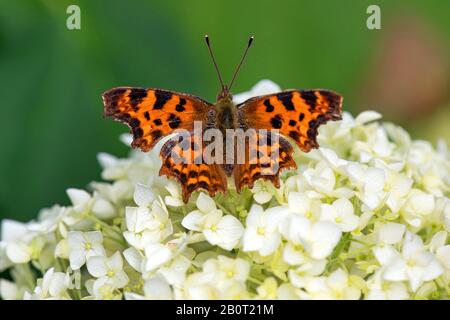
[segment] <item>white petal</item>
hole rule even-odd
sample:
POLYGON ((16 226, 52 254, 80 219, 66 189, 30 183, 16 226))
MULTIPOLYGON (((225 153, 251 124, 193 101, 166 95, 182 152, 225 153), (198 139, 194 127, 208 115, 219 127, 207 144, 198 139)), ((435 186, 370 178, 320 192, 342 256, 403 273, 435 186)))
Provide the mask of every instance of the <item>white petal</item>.
POLYGON ((239 220, 235 217, 231 215, 226 215, 221 219, 217 226, 217 228, 225 239, 239 239, 242 235, 244 231, 244 228, 239 220))
POLYGON ((406 272, 406 263, 401 259, 394 259, 386 268, 383 273, 383 277, 385 280, 394 281, 403 281, 407 279, 406 272))
POLYGON ((122 288, 126 286, 128 284, 129 280, 128 276, 127 275, 124 271, 120 270, 121 271, 117 271, 112 279, 113 285, 117 288, 122 288))
POLYGON ((381 265, 387 265, 391 263, 394 259, 399 259, 400 255, 394 248, 389 245, 386 245, 382 247, 377 247, 373 248, 373 251, 376 258, 381 265))
POLYGON ((141 267, 143 259, 143 257, 141 253, 136 249, 131 247, 123 251, 123 254, 126 260, 136 271, 141 272, 141 267))
POLYGON ((70 251, 69 259, 70 261, 70 266, 72 269, 73 270, 77 270, 86 263, 86 251, 83 249, 76 249, 70 251))
POLYGON ((419 267, 411 267, 406 269, 406 274, 409 280, 411 288, 412 291, 415 292, 423 282, 423 269, 419 267))
POLYGON ((78 189, 70 188, 66 190, 66 192, 71 201, 74 206, 81 205, 85 204, 86 203, 91 199, 91 195, 85 191, 80 189, 78 189))
POLYGON ((13 263, 20 264, 29 262, 31 258, 31 249, 25 244, 20 242, 16 243, 17 242, 12 242, 7 244, 6 249, 6 254, 7 256, 13 263))
POLYGON ((375 111, 363 111, 365 112, 361 112, 355 119, 355 123, 359 125, 360 125, 373 121, 377 120, 382 118, 382 115, 379 113, 375 111))
POLYGON ((145 297, 141 295, 137 294, 133 292, 124 292, 124 296, 125 300, 145 300, 145 297))
POLYGON ((383 169, 375 168, 368 168, 365 173, 364 177, 366 182, 365 187, 365 192, 378 192, 383 190, 385 183, 386 175, 385 177, 385 172, 383 169))
POLYGON ((260 218, 264 211, 262 207, 259 205, 254 204, 250 209, 248 215, 246 219, 246 225, 253 225, 257 224, 258 219, 260 218))
POLYGON ((415 256, 418 252, 420 252, 424 250, 423 242, 421 238, 415 234, 411 232, 407 231, 406 233, 404 242, 402 250, 402 255, 407 258, 415 256))
POLYGON ((444 271, 440 264, 435 260, 433 259, 429 265, 425 268, 423 278, 424 281, 429 281, 434 279, 440 276, 443 272, 444 271))
POLYGON ((308 213, 310 206, 310 204, 311 200, 304 193, 296 192, 290 192, 288 196, 288 205, 292 212, 298 213, 304 215, 308 213))
POLYGON ((102 198, 98 198, 94 203, 92 209, 92 211, 98 218, 103 219, 109 219, 114 218, 116 214, 114 206, 108 201, 102 198))
POLYGON ((147 207, 153 202, 155 198, 154 194, 151 189, 148 186, 138 183, 135 188, 134 194, 133 198, 135 203, 139 206, 147 207))
POLYGON ((266 191, 262 191, 255 193, 253 196, 256 202, 260 204, 264 204, 270 201, 272 198, 273 197, 271 193, 266 191))
POLYGON ((443 265, 446 269, 450 270, 450 245, 446 245, 446 246, 440 248, 436 250, 436 255, 439 260, 443 265))
POLYGON ((111 155, 110 154, 101 152, 97 154, 97 159, 100 164, 104 169, 116 165, 116 164, 118 160, 115 156, 111 155))
POLYGON ((345 198, 340 198, 342 199, 338 199, 333 202, 333 206, 336 210, 336 212, 340 215, 344 215, 348 214, 349 215, 353 215, 354 213, 354 209, 352 204, 349 200, 345 198))
POLYGON ((299 265, 303 263, 304 263, 305 259, 306 259, 305 254, 302 249, 298 249, 292 244, 288 242, 285 247, 283 251, 283 259, 290 265, 299 265))
POLYGON ((4 279, 0 279, 0 297, 5 300, 15 300, 19 298, 18 293, 19 295, 19 290, 16 284, 10 281, 4 279))
POLYGON ((189 230, 197 231, 201 231, 201 225, 204 219, 204 215, 201 211, 197 210, 191 212, 184 217, 182 221, 182 226, 189 230))
POLYGON ((441 232, 437 232, 433 237, 430 242, 429 247, 432 252, 434 252, 445 245, 447 237, 447 232, 445 231, 439 231, 441 232))
POLYGON ((97 277, 97 278, 105 276, 108 270, 105 259, 105 257, 97 256, 96 256, 89 258, 87 261, 87 268, 89 272, 92 276, 97 277))
POLYGON ((260 248, 259 253, 263 256, 267 256, 275 252, 279 246, 280 245, 281 237, 279 233, 276 232, 268 234, 264 239, 264 242, 262 248, 260 248))
POLYGON ((339 227, 332 223, 328 222, 317 222, 312 226, 310 239, 312 247, 311 252, 311 256, 315 259, 321 259, 325 258, 330 255, 336 245, 339 241, 341 236, 341 231, 339 227))
POLYGON ((153 299, 160 299, 165 300, 172 299, 172 291, 168 283, 159 277, 155 277, 146 281, 144 285, 144 290, 146 298, 153 299))
POLYGON ((137 219, 138 209, 137 207, 125 207, 125 217, 127 228, 130 231, 135 232, 136 230, 137 219))
POLYGON ((381 243, 381 241, 388 244, 394 244, 400 242, 406 229, 405 225, 404 224, 394 223, 387 223, 383 224, 376 225, 379 226, 377 234, 377 241, 381 243))
POLYGON ((199 210, 204 213, 208 213, 216 209, 216 205, 213 199, 209 196, 202 192, 199 195, 196 202, 196 205, 199 210))
POLYGON ((244 234, 243 239, 243 251, 252 251, 259 250, 263 243, 263 237, 258 234, 256 228, 257 227, 247 227, 244 234))
POLYGON ((109 268, 111 268, 115 270, 121 270, 123 267, 123 262, 122 257, 119 251, 116 251, 114 254, 107 259, 107 264, 109 268))
POLYGON ((65 273, 59 272, 55 272, 52 277, 50 281, 49 290, 50 295, 54 297, 59 297, 67 288, 67 277, 65 273))
POLYGON ((91 242, 93 244, 101 244, 103 241, 103 236, 101 232, 99 231, 88 231, 90 232, 85 232, 84 234, 87 240, 91 242))
POLYGON ((8 219, 4 219, 1 223, 1 240, 6 242, 15 241, 21 238, 25 235, 27 234, 28 230, 27 224, 20 222, 8 219))
POLYGON ((170 249, 165 246, 161 244, 151 244, 146 247, 145 252, 147 259, 145 267, 146 271, 152 271, 159 267, 161 265, 169 261, 172 257, 172 253, 170 249))
POLYGON ((359 217, 355 215, 352 214, 343 218, 343 221, 340 223, 338 224, 340 225, 343 232, 349 232, 354 230, 358 227, 359 223, 359 217))
POLYGON ((69 246, 72 249, 76 249, 74 248, 80 249, 84 249, 85 238, 84 237, 82 232, 78 231, 71 231, 67 234, 67 238, 69 246))

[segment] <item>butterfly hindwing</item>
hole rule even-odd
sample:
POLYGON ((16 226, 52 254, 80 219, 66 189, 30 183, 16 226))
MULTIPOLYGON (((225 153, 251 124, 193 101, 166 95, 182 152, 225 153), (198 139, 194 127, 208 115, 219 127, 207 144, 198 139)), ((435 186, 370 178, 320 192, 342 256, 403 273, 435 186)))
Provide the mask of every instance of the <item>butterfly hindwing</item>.
POLYGON ((238 105, 238 116, 244 122, 244 126, 249 128, 264 129, 277 129, 281 134, 294 140, 303 152, 307 152, 314 148, 319 147, 316 139, 318 132, 318 127, 322 124, 330 120, 338 120, 342 119, 342 96, 329 90, 315 89, 317 90, 289 90, 274 94, 256 97, 250 99, 238 105))
POLYGON ((166 90, 146 88, 118 87, 107 91, 103 94, 104 110, 104 114, 128 125, 131 129, 133 136, 132 147, 138 147, 144 151, 148 151, 163 137, 178 129, 192 130, 194 121, 204 121, 212 107, 211 104, 195 96, 175 92, 166 90))
POLYGON ((199 189, 203 189, 213 196, 218 192, 226 192, 227 186, 227 180, 224 172, 221 166, 215 163, 207 164, 202 160, 203 148, 202 142, 198 136, 192 133, 188 136, 177 136, 172 138, 163 145, 160 153, 162 164, 159 174, 175 178, 181 184, 182 190, 182 196, 185 204, 193 192, 199 189))
POLYGON ((292 156, 293 150, 291 144, 278 134, 270 131, 251 130, 253 136, 244 141, 245 145, 245 161, 241 164, 235 165, 234 172, 235 187, 239 193, 245 185, 252 189, 256 180, 261 179, 269 180, 278 188, 280 184, 279 179, 279 175, 282 169, 297 168, 296 164, 292 156))

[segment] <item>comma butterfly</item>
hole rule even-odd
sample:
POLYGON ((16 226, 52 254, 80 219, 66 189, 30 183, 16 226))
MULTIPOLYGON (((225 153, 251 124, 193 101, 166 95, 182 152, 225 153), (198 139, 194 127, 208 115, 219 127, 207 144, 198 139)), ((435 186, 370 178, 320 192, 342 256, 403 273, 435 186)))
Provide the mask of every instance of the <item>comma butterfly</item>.
MULTIPOLYGON (((254 97, 237 105, 233 103, 231 89, 237 74, 253 41, 251 37, 240 62, 229 85, 224 84, 210 45, 209 38, 204 36, 221 84, 221 90, 217 97, 216 103, 212 104, 196 96, 166 90, 150 88, 119 87, 108 90, 103 94, 104 114, 128 125, 133 135, 132 147, 138 147, 143 151, 150 151, 159 140, 182 129, 190 133, 187 138, 188 148, 179 148, 176 139, 169 140, 162 146, 160 154, 162 165, 159 174, 174 178, 181 184, 184 203, 188 201, 191 194, 198 189, 203 189, 213 196, 218 192, 227 192, 227 177, 234 176, 234 182, 238 193, 246 186, 252 188, 255 181, 260 178, 269 180, 279 188, 279 174, 282 169, 297 167, 292 155, 293 149, 291 145, 283 136, 292 139, 304 153, 318 147, 317 138, 319 126, 330 120, 342 120, 342 97, 337 93, 324 89, 304 90, 288 90, 273 94, 254 97), (176 161, 176 156, 186 159, 189 150, 194 158, 201 157, 208 144, 202 144, 201 138, 194 134, 194 125, 200 121, 202 133, 209 129, 215 129, 224 133, 229 130, 267 130, 274 133, 270 136, 254 131, 249 136, 259 143, 244 142, 246 155, 240 163, 234 157, 231 162, 220 162, 196 161, 189 163, 176 161), (277 165, 276 171, 268 172, 264 170, 275 161, 277 165), (277 155, 274 160, 262 161, 273 154, 277 155), (253 159, 249 154, 254 154, 257 159, 253 159)), ((234 145, 225 144, 225 148, 232 149, 234 145)))

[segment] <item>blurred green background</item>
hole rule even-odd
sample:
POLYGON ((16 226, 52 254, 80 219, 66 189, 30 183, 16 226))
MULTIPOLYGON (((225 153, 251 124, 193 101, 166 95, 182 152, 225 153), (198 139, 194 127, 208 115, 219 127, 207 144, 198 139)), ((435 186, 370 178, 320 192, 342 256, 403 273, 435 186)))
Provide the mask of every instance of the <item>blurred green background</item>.
POLYGON ((344 109, 353 112, 375 108, 386 114, 386 118, 407 126, 414 137, 433 139, 443 134, 449 142, 448 125, 450 120, 448 51, 450 35, 450 6, 447 0, 411 1, 346 0, 342 1, 275 1, 263 0, 191 1, 33 0, 0 2, 0 144, 0 218, 26 220, 35 217, 39 209, 56 203, 68 204, 64 189, 71 187, 84 188, 90 181, 100 179, 100 170, 95 154, 102 151, 125 157, 129 149, 118 141, 118 134, 127 131, 126 127, 102 117, 101 92, 119 85, 158 87, 196 94, 210 101, 214 100, 218 90, 218 83, 202 37, 208 32, 225 78, 229 80, 249 35, 255 35, 256 40, 234 88, 235 92, 246 91, 262 78, 272 79, 284 88, 308 88, 321 87, 335 90, 345 97, 344 109), (67 30, 66 25, 66 9, 72 3, 81 7, 81 30, 67 30), (366 26, 367 8, 372 3, 381 7, 381 30, 369 30, 366 26))

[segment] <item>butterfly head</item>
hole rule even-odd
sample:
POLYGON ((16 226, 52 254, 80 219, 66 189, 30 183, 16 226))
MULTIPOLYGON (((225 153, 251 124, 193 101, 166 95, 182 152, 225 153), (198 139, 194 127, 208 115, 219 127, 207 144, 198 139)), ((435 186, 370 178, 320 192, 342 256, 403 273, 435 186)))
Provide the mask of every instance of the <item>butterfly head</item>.
POLYGON ((247 46, 241 59, 234 73, 229 85, 225 84, 222 79, 222 77, 214 56, 210 43, 208 35, 205 35, 205 40, 211 56, 214 65, 221 85, 221 90, 217 97, 217 101, 225 103, 231 103, 232 101, 231 89, 234 82, 242 64, 253 41, 254 37, 252 36, 249 38, 247 46))
POLYGON ((222 89, 217 96, 216 100, 221 102, 228 103, 232 101, 232 95, 227 85, 226 85, 222 87, 222 89))

